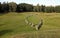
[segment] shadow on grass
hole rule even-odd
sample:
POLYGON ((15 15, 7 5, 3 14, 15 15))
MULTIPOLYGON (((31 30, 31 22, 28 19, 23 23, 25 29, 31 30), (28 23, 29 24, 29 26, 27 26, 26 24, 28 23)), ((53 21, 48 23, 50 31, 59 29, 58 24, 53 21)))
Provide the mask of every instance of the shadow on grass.
POLYGON ((0 13, 0 16, 3 16, 5 14, 0 13))
POLYGON ((9 33, 13 32, 13 31, 9 29, 10 30, 4 30, 0 31, 0 36, 2 36, 9 33))
POLYGON ((6 25, 4 24, 0 24, 0 26, 6 25))

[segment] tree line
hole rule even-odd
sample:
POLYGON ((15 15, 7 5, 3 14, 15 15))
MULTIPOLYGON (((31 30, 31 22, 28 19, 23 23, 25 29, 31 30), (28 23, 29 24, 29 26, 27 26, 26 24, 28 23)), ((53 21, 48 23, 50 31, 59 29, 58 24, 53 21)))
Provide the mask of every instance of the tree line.
POLYGON ((6 2, 1 3, 0 1, 0 13, 4 13, 13 12, 20 12, 18 13, 23 12, 45 12, 49 13, 56 12, 57 13, 58 12, 59 14, 60 10, 60 5, 56 6, 50 6, 40 5, 38 4, 35 6, 31 4, 23 3, 17 4, 14 2, 7 3, 9 2, 6 3, 6 2))

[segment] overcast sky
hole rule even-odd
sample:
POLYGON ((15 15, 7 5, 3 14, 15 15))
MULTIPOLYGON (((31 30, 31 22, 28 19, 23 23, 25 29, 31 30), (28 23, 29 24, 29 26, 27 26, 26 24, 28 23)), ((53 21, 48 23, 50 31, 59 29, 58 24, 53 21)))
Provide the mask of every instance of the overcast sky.
POLYGON ((48 6, 52 5, 53 6, 60 5, 60 0, 0 0, 0 2, 8 2, 6 1, 11 2, 16 2, 17 4, 22 3, 26 3, 36 5, 39 3, 40 5, 44 5, 48 6))

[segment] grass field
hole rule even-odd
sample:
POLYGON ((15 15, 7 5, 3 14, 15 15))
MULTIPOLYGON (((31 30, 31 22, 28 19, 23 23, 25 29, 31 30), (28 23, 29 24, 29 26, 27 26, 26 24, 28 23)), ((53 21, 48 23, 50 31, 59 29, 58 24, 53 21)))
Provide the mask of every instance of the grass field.
POLYGON ((30 12, 26 12, 22 13, 10 13, 1 15, 0 13, 0 38, 60 38, 60 13, 44 13, 30 12), (36 31, 35 28, 30 27, 30 25, 27 25, 25 22, 25 17, 27 16, 32 14, 34 16, 32 16, 28 19, 35 24, 37 24, 39 21, 41 17, 43 20, 43 24, 41 28, 39 29, 41 30, 36 31))

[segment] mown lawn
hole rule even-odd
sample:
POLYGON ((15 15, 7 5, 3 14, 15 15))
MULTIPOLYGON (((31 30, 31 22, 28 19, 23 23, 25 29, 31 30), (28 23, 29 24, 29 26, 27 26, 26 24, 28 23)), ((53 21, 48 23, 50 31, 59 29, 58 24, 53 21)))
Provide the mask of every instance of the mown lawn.
POLYGON ((40 13, 34 12, 29 12, 19 13, 15 13, 11 12, 11 13, 1 15, 0 13, 0 38, 60 38, 60 13, 42 13, 38 12, 40 13), (30 15, 34 15, 30 17, 29 16, 29 20, 35 24, 38 24, 40 19, 42 18, 43 20, 43 24, 41 28, 39 29, 41 30, 36 31, 34 27, 33 29, 29 24, 28 26, 25 22, 25 17, 30 15))

